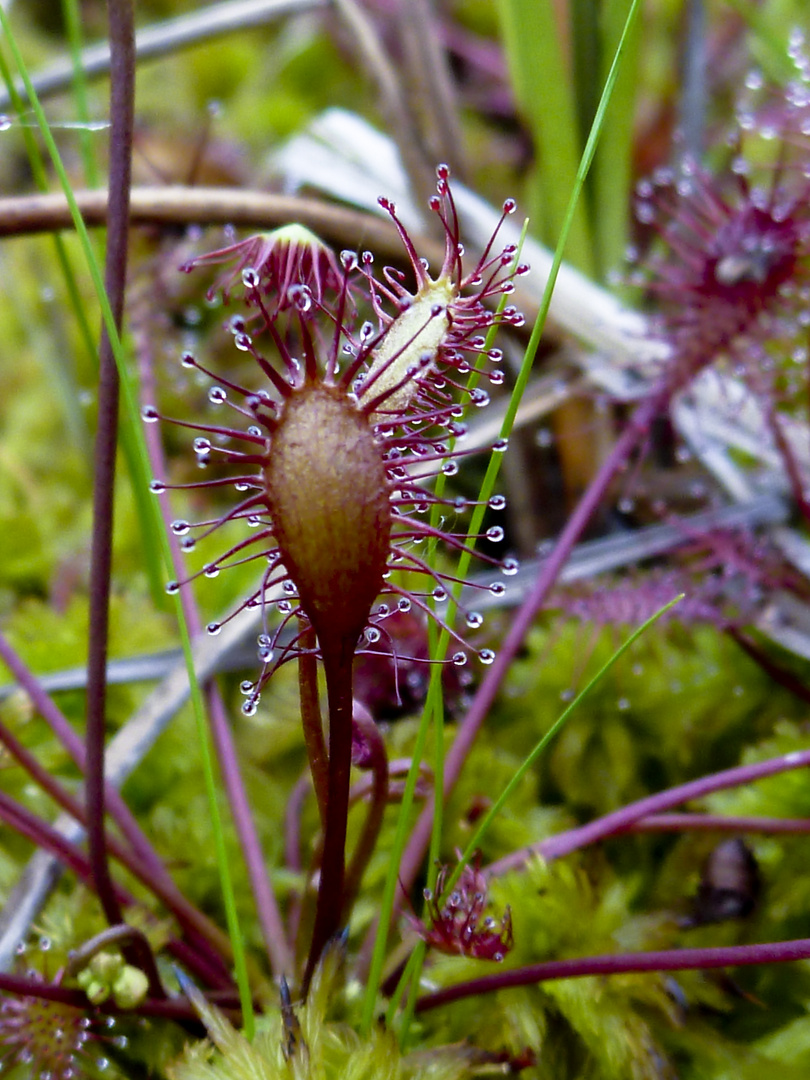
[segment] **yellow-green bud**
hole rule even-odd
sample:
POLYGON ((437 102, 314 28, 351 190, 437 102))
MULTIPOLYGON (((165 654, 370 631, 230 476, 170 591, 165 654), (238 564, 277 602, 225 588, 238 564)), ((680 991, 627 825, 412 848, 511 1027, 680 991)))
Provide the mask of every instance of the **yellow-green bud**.
POLYGON ((379 372, 373 387, 374 397, 383 394, 390 388, 397 387, 380 405, 380 414, 402 411, 406 408, 416 389, 416 383, 407 377, 411 368, 420 375, 429 369, 449 328, 448 307, 458 294, 455 282, 448 276, 443 276, 421 288, 410 305, 389 327, 378 349, 374 351, 370 368, 365 380, 369 382, 379 372), (436 308, 440 309, 438 314, 433 314, 436 308), (426 357, 430 358, 428 363, 423 362, 426 357))
POLYGON ((112 983, 124 967, 124 961, 120 953, 103 950, 94 955, 88 965, 88 969, 97 980, 112 983))
POLYGON ((140 969, 130 965, 125 965, 113 985, 112 991, 115 1002, 118 1007, 124 1009, 131 1009, 136 1007, 145 999, 148 989, 148 978, 140 969))

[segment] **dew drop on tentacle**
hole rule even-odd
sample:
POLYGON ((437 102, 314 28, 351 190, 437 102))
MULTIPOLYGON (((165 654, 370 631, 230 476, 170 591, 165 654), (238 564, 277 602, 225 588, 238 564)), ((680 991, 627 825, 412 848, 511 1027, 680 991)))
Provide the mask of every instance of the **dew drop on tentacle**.
POLYGON ((291 306, 302 313, 308 312, 312 306, 313 302, 312 294, 309 288, 305 285, 300 284, 291 286, 287 292, 287 298, 291 306))

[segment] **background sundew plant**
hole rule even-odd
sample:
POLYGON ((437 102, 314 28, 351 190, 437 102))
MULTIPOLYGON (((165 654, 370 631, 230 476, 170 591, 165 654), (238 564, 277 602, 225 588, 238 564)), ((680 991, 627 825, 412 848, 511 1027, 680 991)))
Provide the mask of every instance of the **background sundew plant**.
POLYGON ((810 20, 801 1, 703 0, 260 0, 22 3, 0 5, 0 1076, 20 1080, 242 1080, 247 1077, 469 1077, 511 1072, 535 1080, 799 1080, 809 1069, 810 656, 808 355, 810 312, 810 20))

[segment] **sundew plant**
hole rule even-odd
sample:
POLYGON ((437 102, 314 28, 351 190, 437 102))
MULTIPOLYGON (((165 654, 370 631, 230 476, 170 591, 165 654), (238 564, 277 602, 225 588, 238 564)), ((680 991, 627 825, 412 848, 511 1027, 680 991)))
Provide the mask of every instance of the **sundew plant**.
POLYGON ((0 263, 4 282, 0 307, 0 1074, 13 1080, 466 1077, 512 1073, 539 1080, 804 1078, 810 1059, 808 637, 810 230, 810 42, 805 7, 715 0, 463 3, 227 0, 208 6, 117 0, 25 5, 0 6, 0 263))

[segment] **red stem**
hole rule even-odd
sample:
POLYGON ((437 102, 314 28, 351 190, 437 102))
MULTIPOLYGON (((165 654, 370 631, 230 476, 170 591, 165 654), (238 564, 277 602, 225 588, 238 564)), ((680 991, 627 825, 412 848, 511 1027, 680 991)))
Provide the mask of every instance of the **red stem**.
POLYGON ((810 767, 810 750, 792 752, 775 758, 714 773, 641 799, 582 826, 569 830, 502 858, 485 869, 488 875, 497 875, 525 863, 533 853, 548 861, 561 857, 581 848, 629 831, 638 821, 686 802, 703 797, 713 792, 743 785, 790 770, 810 767))
MULTIPOLYGON (((42 688, 39 682, 0 633, 0 658, 30 698, 36 711, 46 722, 82 773, 86 770, 86 748, 80 736, 76 734, 65 717, 42 688)), ((105 785, 105 799, 111 815, 141 862, 148 867, 154 877, 166 876, 165 868, 119 793, 110 783, 105 785)))
POLYGON ((360 730, 368 745, 370 759, 368 765, 372 772, 372 788, 367 815, 347 871, 343 899, 343 918, 347 919, 361 883, 363 874, 375 847, 383 821, 384 812, 388 799, 388 784, 389 774, 387 754, 384 741, 375 722, 361 705, 354 709, 354 722, 360 730))
MULTIPOLYGON (((107 327, 102 324, 98 397, 98 426, 96 435, 90 575, 86 740, 86 799, 88 823, 88 847, 96 891, 109 924, 114 925, 123 921, 109 870, 104 829, 105 808, 104 755, 106 709, 106 679, 112 552, 113 508, 119 408, 119 376, 107 327)), ((105 285, 116 328, 120 332, 123 316, 128 241, 129 193, 131 178, 131 153, 133 129, 135 61, 133 0, 109 0, 111 67, 111 116, 109 201, 105 285)))
POLYGON ((629 831, 636 832, 654 832, 712 831, 740 833, 793 834, 810 833, 810 818, 798 819, 780 818, 748 815, 726 816, 685 812, 677 813, 652 814, 636 822, 629 831))
MULTIPOLYGON (((80 848, 64 837, 55 829, 4 793, 0 792, 0 818, 16 831, 36 845, 51 853, 88 885, 93 885, 93 876, 91 864, 88 858, 80 848)), ((135 899, 120 886, 112 883, 116 905, 135 903, 135 899)))
POLYGON ((511 987, 531 985, 554 979, 638 972, 657 972, 753 965, 810 958, 810 939, 797 939, 775 943, 706 948, 691 948, 567 959, 541 963, 472 980, 428 994, 417 1001, 416 1012, 421 1013, 462 999, 511 987))
POLYGON ((321 822, 321 828, 325 830, 328 798, 328 756, 325 743, 318 691, 317 670, 317 659, 313 651, 316 645, 315 632, 310 628, 302 633, 300 645, 302 651, 298 657, 299 693, 302 724, 306 750, 321 822))
POLYGON ((329 710, 329 765, 327 814, 313 936, 302 982, 302 993, 305 998, 316 965, 325 947, 340 929, 342 916, 345 868, 345 851, 351 768, 352 728, 352 663, 356 641, 341 641, 333 648, 321 640, 329 710))
MULTIPOLYGON (((0 819, 37 846, 50 853, 88 886, 94 885, 89 859, 79 846, 62 836, 60 832, 8 796, 0 792, 0 819)), ((130 871, 172 910, 185 929, 191 928, 208 949, 213 946, 218 955, 230 960, 232 955, 227 937, 202 914, 193 907, 171 882, 154 882, 145 868, 113 841, 110 849, 130 871)), ((201 954, 200 964, 196 965, 196 952, 185 961, 203 977, 216 968, 216 955, 201 954)), ((122 887, 114 884, 117 903, 126 906, 137 905, 136 899, 122 887)), ((171 940, 168 947, 176 954, 183 952, 182 943, 171 940)), ((146 970, 140 957, 134 957, 129 962, 146 970)), ((215 985, 222 985, 223 980, 221 971, 215 979, 215 985)))
MULTIPOLYGON (((107 1002, 97 1010, 91 1007, 83 991, 64 987, 57 984, 0 972, 0 992, 18 997, 32 997, 59 1002, 90 1014, 116 1015, 124 1014, 125 1010, 117 1009, 112 1002, 107 1002)), ((192 1005, 183 999, 146 999, 134 1012, 140 1016, 155 1016, 182 1022, 198 1019, 192 1005)), ((239 1024, 239 1016, 238 1012, 231 1012, 231 1019, 239 1024)))

